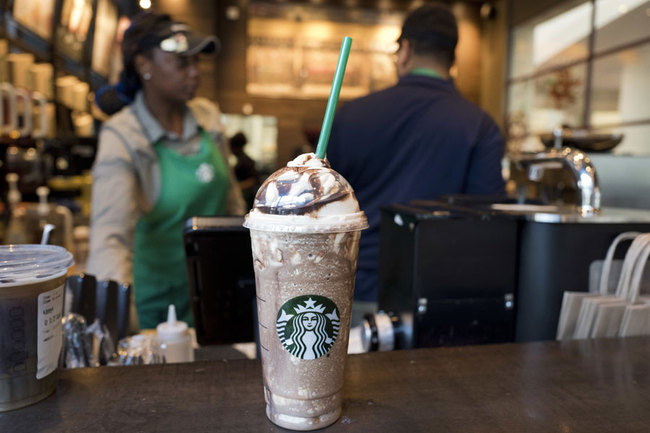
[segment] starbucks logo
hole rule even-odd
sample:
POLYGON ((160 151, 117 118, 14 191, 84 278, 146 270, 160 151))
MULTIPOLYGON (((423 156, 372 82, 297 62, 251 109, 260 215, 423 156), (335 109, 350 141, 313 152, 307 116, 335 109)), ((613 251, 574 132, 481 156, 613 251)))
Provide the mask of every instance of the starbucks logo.
POLYGON ((306 295, 293 298, 288 301, 281 307, 276 320, 276 327, 279 338, 284 348, 295 357, 302 359, 318 359, 327 353, 335 342, 338 335, 340 324, 339 312, 335 303, 326 297, 315 295, 306 295))
POLYGON ((195 174, 198 180, 203 183, 207 183, 211 181, 214 177, 214 167, 208 163, 202 162, 195 172, 195 174))

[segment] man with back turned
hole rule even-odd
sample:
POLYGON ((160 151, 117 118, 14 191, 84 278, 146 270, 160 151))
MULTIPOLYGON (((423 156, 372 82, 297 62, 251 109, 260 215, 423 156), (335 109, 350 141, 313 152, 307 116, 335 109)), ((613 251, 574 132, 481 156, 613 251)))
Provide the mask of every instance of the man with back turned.
POLYGON ((352 321, 353 326, 368 312, 374 312, 377 306, 379 245, 380 206, 395 203, 406 203, 415 199, 435 199, 444 194, 503 194, 504 182, 501 173, 501 161, 504 150, 504 141, 496 124, 487 114, 459 94, 449 76, 449 69, 453 65, 458 37, 457 23, 451 11, 445 5, 433 4, 414 9, 404 20, 395 62, 400 79, 396 85, 345 104, 336 114, 328 148, 328 157, 332 166, 351 183, 362 209, 366 213, 370 227, 361 238, 352 321))

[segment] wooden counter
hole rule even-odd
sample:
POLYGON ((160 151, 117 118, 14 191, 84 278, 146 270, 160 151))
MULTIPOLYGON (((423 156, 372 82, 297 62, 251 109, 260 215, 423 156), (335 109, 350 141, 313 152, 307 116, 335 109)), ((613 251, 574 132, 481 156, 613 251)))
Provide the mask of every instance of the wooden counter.
MULTIPOLYGON (((650 432, 650 338, 630 338, 460 347, 350 355, 346 372, 343 417, 326 431, 334 432, 572 432, 650 432)), ((264 414, 260 361, 241 359, 152 366, 94 368, 62 371, 56 394, 39 403, 19 410, 0 414, 0 432, 264 432, 285 431, 269 423, 264 414)))

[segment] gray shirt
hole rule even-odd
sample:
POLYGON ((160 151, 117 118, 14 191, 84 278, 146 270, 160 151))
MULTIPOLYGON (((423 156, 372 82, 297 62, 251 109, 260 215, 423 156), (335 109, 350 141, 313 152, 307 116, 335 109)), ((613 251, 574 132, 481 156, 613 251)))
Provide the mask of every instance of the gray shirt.
MULTIPOLYGON (((153 144, 159 141, 181 155, 198 154, 201 139, 199 125, 210 135, 227 164, 230 154, 228 142, 224 135, 218 108, 208 100, 198 98, 189 102, 184 115, 182 136, 165 131, 147 108, 143 95, 139 92, 133 103, 109 119, 100 130, 97 155, 92 171, 93 179, 90 242, 90 253, 86 271, 100 279, 110 279, 120 282, 132 283, 133 242, 136 224, 140 217, 152 209, 160 193, 161 177, 159 163, 153 144)), ((231 168, 229 167, 230 186, 228 196, 227 209, 228 215, 242 215, 245 211, 245 204, 231 168)))

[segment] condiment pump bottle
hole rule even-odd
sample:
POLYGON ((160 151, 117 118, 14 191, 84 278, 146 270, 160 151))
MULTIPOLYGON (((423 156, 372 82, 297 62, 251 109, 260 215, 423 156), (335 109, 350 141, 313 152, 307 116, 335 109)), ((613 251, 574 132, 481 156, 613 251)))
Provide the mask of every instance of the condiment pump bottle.
POLYGON ((168 306, 168 314, 167 321, 159 324, 156 329, 157 333, 156 339, 161 353, 165 358, 165 362, 169 363, 186 362, 190 362, 194 361, 194 353, 192 343, 192 338, 186 323, 181 321, 177 321, 175 307, 173 304, 168 306))

